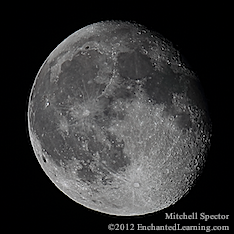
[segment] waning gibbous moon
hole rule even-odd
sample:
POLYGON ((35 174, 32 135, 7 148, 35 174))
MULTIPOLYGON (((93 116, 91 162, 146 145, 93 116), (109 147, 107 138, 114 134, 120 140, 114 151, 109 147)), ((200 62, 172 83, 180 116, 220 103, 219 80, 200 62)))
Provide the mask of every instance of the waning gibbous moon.
POLYGON ((59 189, 76 202, 90 209, 105 213, 122 216, 140 215, 159 211, 175 203, 180 199, 192 188, 202 171, 210 144, 211 124, 204 95, 200 87, 200 82, 193 71, 182 62, 180 52, 174 48, 171 43, 162 36, 141 25, 118 21, 108 21, 93 24, 79 30, 63 41, 47 58, 36 76, 29 99, 28 114, 28 124, 31 142, 38 160, 44 171, 59 189))

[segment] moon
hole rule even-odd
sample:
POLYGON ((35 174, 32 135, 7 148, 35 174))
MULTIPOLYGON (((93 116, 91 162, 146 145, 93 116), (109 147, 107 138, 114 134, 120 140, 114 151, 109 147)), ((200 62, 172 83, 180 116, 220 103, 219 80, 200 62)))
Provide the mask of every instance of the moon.
POLYGON ((203 170, 210 145, 211 125, 207 104, 199 79, 183 59, 179 51, 174 48, 171 42, 156 32, 151 31, 142 25, 119 21, 105 21, 86 26, 71 35, 53 50, 41 67, 32 86, 28 104, 28 126, 30 138, 36 157, 43 170, 54 184, 65 194, 77 203, 90 209, 109 214, 121 216, 141 215, 159 211, 166 208, 175 203, 187 194, 195 184, 203 170))

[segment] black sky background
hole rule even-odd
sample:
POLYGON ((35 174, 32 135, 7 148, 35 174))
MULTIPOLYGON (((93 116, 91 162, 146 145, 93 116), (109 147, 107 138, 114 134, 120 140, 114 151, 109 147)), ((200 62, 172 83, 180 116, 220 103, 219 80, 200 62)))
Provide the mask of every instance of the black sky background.
MULTIPOLYGON (((189 5, 184 7, 172 5, 163 6, 148 4, 118 7, 118 3, 108 3, 112 6, 101 12, 89 5, 75 9, 75 6, 57 6, 56 10, 44 8, 40 10, 35 6, 31 6, 30 10, 21 15, 15 22, 15 27, 20 32, 18 36, 22 41, 18 49, 22 60, 26 61, 27 66, 21 66, 21 77, 25 77, 21 91, 25 94, 24 105, 25 136, 24 153, 24 165, 21 171, 24 183, 20 185, 17 195, 18 199, 13 209, 15 217, 24 215, 31 223, 36 224, 40 227, 57 228, 67 226, 68 230, 74 230, 78 233, 81 229, 93 231, 102 230, 107 230, 107 223, 136 223, 160 225, 171 223, 165 219, 165 212, 185 213, 189 214, 193 212, 204 212, 208 214, 230 214, 232 179, 229 167, 233 152, 229 150, 228 139, 233 138, 224 123, 230 121, 230 106, 225 106, 226 101, 225 94, 227 85, 227 78, 220 67, 222 62, 222 51, 225 45, 221 42, 226 32, 224 28, 225 22, 220 16, 224 11, 218 6, 205 7, 201 5, 189 5), (67 197, 55 187, 39 166, 32 149, 27 131, 26 115, 28 98, 35 78, 41 66, 53 49, 72 33, 85 26, 103 20, 124 20, 138 23, 158 32, 171 41, 181 51, 200 78, 208 101, 213 127, 211 146, 204 172, 191 192, 175 204, 159 212, 137 217, 120 217, 102 214, 79 205, 67 197), (99 221, 96 226, 94 221, 99 221)), ((211 225, 229 225, 229 221, 208 222, 211 225)), ((192 221, 191 225, 197 225, 198 221, 192 221)), ((189 224, 185 221, 180 221, 181 224, 189 224)), ((25 223, 21 223, 23 228, 25 223)))

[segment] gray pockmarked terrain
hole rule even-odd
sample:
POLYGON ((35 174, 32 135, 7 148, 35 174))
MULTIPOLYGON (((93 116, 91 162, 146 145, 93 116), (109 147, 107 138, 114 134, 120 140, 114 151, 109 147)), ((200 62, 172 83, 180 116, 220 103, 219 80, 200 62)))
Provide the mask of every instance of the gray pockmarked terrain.
POLYGON ((95 210, 109 214, 122 215, 139 215, 161 210, 173 204, 185 195, 195 183, 203 168, 210 143, 211 126, 206 103, 199 81, 193 71, 182 62, 180 52, 173 48, 172 43, 159 34, 150 31, 144 26, 124 22, 108 21, 90 25, 77 31, 62 42, 48 57, 42 66, 34 82, 29 100, 28 113, 28 123, 31 142, 38 160, 45 172, 60 190, 78 203, 95 210))

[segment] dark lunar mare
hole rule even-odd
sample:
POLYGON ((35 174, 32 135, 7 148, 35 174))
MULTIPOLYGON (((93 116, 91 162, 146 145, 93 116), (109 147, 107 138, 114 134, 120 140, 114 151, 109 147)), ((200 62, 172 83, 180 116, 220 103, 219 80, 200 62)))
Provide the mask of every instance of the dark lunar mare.
POLYGON ((127 90, 123 79, 119 87, 115 89, 113 93, 107 96, 101 95, 106 85, 96 83, 88 84, 87 82, 94 79, 98 73, 96 61, 98 58, 98 53, 95 51, 90 51, 86 55, 80 52, 70 61, 63 62, 61 66, 61 71, 57 82, 53 84, 49 83, 50 76, 50 72, 45 73, 43 69, 39 76, 35 85, 35 89, 36 97, 33 101, 37 104, 33 110, 34 116, 31 120, 33 124, 33 128, 39 139, 43 148, 48 153, 50 160, 60 167, 66 167, 75 159, 80 161, 81 169, 77 170, 77 177, 84 182, 93 183, 100 174, 107 175, 111 173, 116 173, 125 169, 130 163, 130 159, 123 153, 124 145, 124 141, 118 142, 116 136, 106 130, 110 126, 112 119, 119 119, 123 120, 125 115, 125 111, 114 111, 112 107, 114 102, 118 100, 126 101, 128 99, 132 99, 134 95, 131 91, 127 90), (106 134, 106 138, 111 144, 110 148, 98 141, 95 131, 89 131, 79 128, 70 130, 69 134, 60 132, 57 126, 62 116, 68 120, 72 118, 67 111, 72 101, 67 100, 78 100, 81 104, 88 101, 96 99, 102 108, 94 114, 91 121, 103 130, 106 134), (94 162, 93 156, 97 151, 100 156, 100 163, 94 162), (45 108, 46 97, 53 97, 53 103, 50 99, 50 106, 45 108), (87 142, 88 151, 84 149, 83 144, 87 142), (93 163, 95 164, 95 169, 90 168, 93 163))
MULTIPOLYGON (((108 149, 95 138, 95 132, 82 132, 82 130, 77 130, 68 135, 62 134, 57 130, 60 113, 69 120, 66 104, 70 103, 66 101, 69 97, 82 103, 96 98, 102 107, 101 111, 94 114, 94 123, 98 126, 105 129, 110 126, 112 119, 118 119, 123 120, 125 116, 125 111, 114 111, 112 107, 113 103, 118 100, 125 102, 132 101, 135 97, 135 91, 139 88, 136 82, 138 80, 144 80, 142 87, 148 98, 154 104, 165 104, 168 114, 175 116, 179 127, 187 129, 192 126, 189 114, 185 113, 176 113, 172 107, 172 93, 183 93, 187 85, 184 79, 179 79, 179 74, 175 75, 166 64, 163 71, 156 71, 153 67, 150 58, 137 50, 131 53, 120 53, 117 62, 117 70, 120 76, 120 80, 119 84, 112 93, 107 96, 101 95, 106 86, 95 82, 90 85, 86 82, 95 78, 98 71, 96 64, 99 54, 95 51, 89 50, 89 53, 77 53, 75 57, 70 61, 65 61, 62 65, 57 84, 52 85, 49 81, 50 76, 50 72, 46 73, 43 68, 39 75, 38 82, 35 86, 37 94, 35 98, 36 107, 33 121, 35 130, 40 139, 42 146, 58 166, 65 165, 71 160, 75 158, 81 160, 82 168, 77 171, 78 177, 85 181, 93 182, 103 166, 100 166, 99 171, 90 169, 90 165, 93 161, 92 153, 99 152, 102 160, 106 162, 105 166, 111 171, 115 172, 124 168, 129 164, 129 160, 123 153, 123 147, 116 147, 116 141, 113 140, 114 136, 111 136, 107 131, 106 133, 111 143, 111 149, 108 149), (54 95, 54 98, 53 108, 47 108, 45 111, 45 97, 54 95), (82 148, 82 142, 88 142, 89 153, 82 148)), ((198 84, 192 80, 188 90, 188 96, 195 100, 193 104, 200 104, 199 93, 195 94, 198 84), (194 95, 197 95, 195 99, 194 95)))

